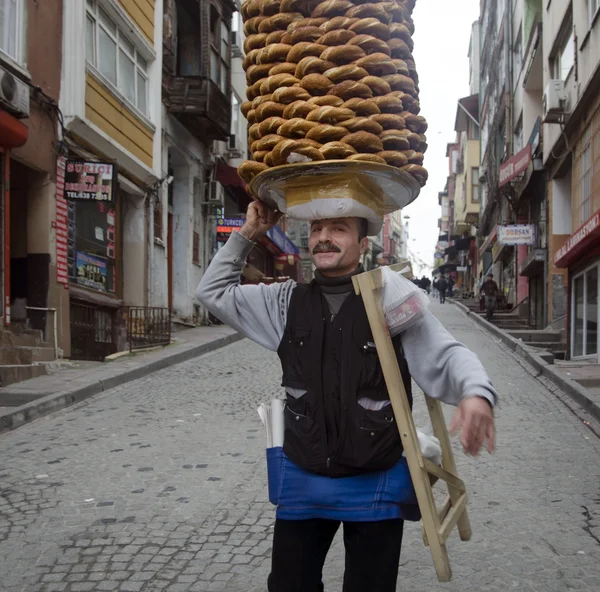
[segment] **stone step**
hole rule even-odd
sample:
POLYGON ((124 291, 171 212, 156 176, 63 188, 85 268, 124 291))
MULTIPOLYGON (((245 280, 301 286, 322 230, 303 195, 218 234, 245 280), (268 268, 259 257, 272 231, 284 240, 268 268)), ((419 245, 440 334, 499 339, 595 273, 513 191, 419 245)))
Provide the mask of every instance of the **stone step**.
POLYGON ((566 348, 566 346, 563 342, 559 341, 554 342, 534 341, 524 341, 525 344, 532 347, 554 351, 560 351, 566 348))
POLYGON ((4 365, 0 366, 0 385, 2 387, 19 382, 47 374, 45 365, 41 364, 28 364, 26 365, 4 365))
POLYGON ((583 378, 579 379, 575 379, 575 382, 586 388, 593 389, 599 389, 600 391, 600 378, 583 378))
POLYGON ((0 331, 0 346, 34 347, 39 346, 43 344, 43 337, 41 331, 33 331, 29 330, 26 332, 0 331))
POLYGON ((517 339, 520 339, 525 342, 542 342, 546 343, 551 342, 560 342, 562 337, 561 331, 554 331, 538 330, 527 329, 523 330, 508 330, 509 335, 517 339))
POLYGON ((36 346, 32 347, 18 346, 0 346, 0 365, 26 365, 38 362, 49 362, 55 360, 55 353, 53 348, 36 346))

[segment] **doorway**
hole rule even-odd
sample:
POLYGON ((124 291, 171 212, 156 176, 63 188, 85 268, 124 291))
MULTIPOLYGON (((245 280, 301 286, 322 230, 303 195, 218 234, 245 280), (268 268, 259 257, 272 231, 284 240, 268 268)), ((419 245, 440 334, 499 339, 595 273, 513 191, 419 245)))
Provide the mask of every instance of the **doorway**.
POLYGON ((573 277, 572 286, 571 335, 571 358, 579 358, 598 355, 598 303, 599 281, 598 264, 573 277))

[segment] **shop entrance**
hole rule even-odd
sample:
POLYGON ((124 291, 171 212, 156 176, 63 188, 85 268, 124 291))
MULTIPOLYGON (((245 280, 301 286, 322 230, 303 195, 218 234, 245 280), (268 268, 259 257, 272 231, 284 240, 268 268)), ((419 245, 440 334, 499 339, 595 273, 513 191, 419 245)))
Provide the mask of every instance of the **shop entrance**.
POLYGON ((572 286, 571 327, 571 357, 574 358, 598 355, 598 303, 599 281, 598 264, 573 277, 572 286))

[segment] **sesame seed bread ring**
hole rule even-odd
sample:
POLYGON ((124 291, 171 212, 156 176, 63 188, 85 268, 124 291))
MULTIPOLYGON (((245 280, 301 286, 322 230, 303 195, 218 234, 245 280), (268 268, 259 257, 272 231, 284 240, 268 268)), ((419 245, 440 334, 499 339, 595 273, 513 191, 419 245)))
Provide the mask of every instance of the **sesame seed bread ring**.
POLYGON ((411 78, 404 76, 400 74, 395 74, 391 75, 387 75, 382 77, 386 82, 388 82, 393 90, 398 90, 411 94, 415 92, 415 86, 414 82, 411 78))
POLYGON ((312 17, 326 17, 345 16, 346 12, 350 10, 354 7, 354 4, 348 0, 326 0, 319 3, 314 9, 312 13, 312 17))
POLYGON ((321 74, 309 74, 300 80, 300 87, 308 91, 312 95, 320 95, 325 94, 335 85, 327 78, 321 74))
POLYGON ((272 157, 272 152, 271 150, 264 158, 264 163, 268 165, 268 167, 272 167, 275 166, 272 157))
POLYGON ((321 59, 332 62, 338 65, 343 65, 352 63, 366 55, 365 51, 361 47, 346 44, 338 47, 332 46, 327 47, 320 55, 321 59))
POLYGON ((260 49, 265 47, 268 34, 256 34, 254 35, 247 36, 244 42, 244 49, 245 53, 249 53, 252 49, 260 49))
POLYGON ((420 134, 417 134, 409 131, 407 137, 409 141, 411 149, 417 151, 420 147, 422 142, 420 134))
POLYGON ((380 5, 390 16, 392 23, 402 23, 407 19, 409 15, 406 8, 401 4, 394 2, 382 2, 380 5))
POLYGON ((345 16, 337 16, 330 19, 326 19, 326 22, 321 25, 320 27, 324 34, 329 32, 341 29, 346 29, 359 20, 358 18, 349 18, 345 16))
POLYGON ((295 12, 289 13, 280 13, 269 17, 260 23, 258 33, 270 33, 274 31, 286 31, 292 22, 303 19, 305 17, 301 13, 295 12))
POLYGON ((382 164, 386 164, 385 160, 375 154, 357 153, 346 158, 347 160, 373 162, 382 164))
POLYGON ((280 13, 280 5, 281 4, 280 0, 258 0, 259 5, 260 13, 266 16, 270 16, 280 13))
POLYGON ((296 66, 295 72, 295 76, 300 79, 304 76, 313 73, 317 73, 321 74, 330 69, 335 67, 334 63, 312 56, 307 56, 300 61, 296 66))
POLYGON ((269 72, 273 65, 269 63, 264 64, 258 64, 250 66, 246 71, 246 78, 247 84, 251 86, 258 81, 267 77, 269 72))
POLYGON ((406 111, 401 114, 405 119, 406 123, 406 127, 411 131, 415 133, 420 133, 419 128, 422 119, 423 121, 425 119, 406 111))
POLYGON ((399 58, 392 58, 392 61, 396 67, 396 72, 397 74, 401 74, 406 76, 410 76, 410 72, 407 65, 405 61, 399 58))
POLYGON ((266 45, 274 44, 276 43, 280 43, 282 39, 286 32, 287 31, 274 31, 270 33, 269 33, 266 40, 266 45))
POLYGON ((354 32, 358 35, 363 34, 369 35, 386 42, 389 38, 389 30, 388 25, 383 23, 378 18, 363 18, 349 27, 349 30, 354 32))
POLYGON ((403 152, 403 153, 407 158, 409 164, 415 164, 422 165, 424 161, 424 153, 410 149, 403 152))
POLYGON ((246 92, 246 96, 248 100, 252 100, 261 94, 260 89, 260 87, 265 79, 261 79, 256 82, 250 86, 248 86, 246 92))
POLYGON ((270 134, 278 133, 278 129, 287 121, 281 117, 275 116, 269 118, 265 120, 259 124, 259 128, 260 138, 270 134))
POLYGON ((356 36, 356 33, 348 29, 339 29, 341 30, 331 31, 323 35, 316 40, 317 43, 327 46, 339 46, 343 45, 347 43, 356 36))
POLYGON ((280 135, 274 134, 268 134, 258 140, 252 144, 251 149, 253 151, 264 151, 262 150, 270 151, 274 148, 281 139, 280 135))
MULTIPOLYGON (((322 35, 320 28, 315 26, 310 27, 300 27, 288 33, 290 40, 290 45, 295 45, 301 42, 316 42, 322 35)), ((286 36, 282 39, 286 39, 286 36)))
POLYGON ((394 22, 389 27, 390 38, 398 38, 404 40, 407 44, 412 40, 410 32, 408 28, 404 23, 394 22))
MULTIPOLYGON (((312 42, 300 42, 291 49, 287 58, 288 62, 294 63, 298 63, 305 57, 313 56, 314 57, 320 57, 326 47, 312 42)), ((325 60, 327 58, 320 58, 325 60)))
POLYGON ((390 95, 394 96, 401 100, 404 106, 405 110, 410 110, 409 107, 415 103, 415 99, 409 94, 402 91, 391 91, 390 95))
POLYGON ((372 119, 364 117, 354 117, 354 118, 341 122, 338 125, 347 129, 349 133, 353 133, 361 131, 368 132, 372 134, 379 135, 383 132, 383 127, 378 123, 372 119))
POLYGON ((346 143, 338 141, 333 141, 325 144, 318 150, 323 154, 324 158, 329 160, 334 159, 344 159, 353 154, 356 154, 356 151, 353 147, 346 143))
POLYGON ((372 91, 375 96, 385 95, 390 92, 391 92, 391 88, 387 82, 376 76, 367 76, 361 79, 360 82, 367 85, 372 91))
POLYGON ((373 53, 357 60, 356 65, 366 69, 370 75, 380 77, 387 75, 396 74, 397 68, 391 59, 385 53, 373 53))
POLYGON ((251 50, 247 54, 242 64, 243 69, 245 71, 251 66, 256 64, 256 59, 262 48, 259 48, 251 50))
POLYGON ((266 155, 269 154, 269 151, 257 151, 252 153, 252 159, 258 162, 263 162, 266 155))
POLYGON ((259 129, 260 125, 260 124, 256 123, 251 125, 248 129, 248 136, 249 140, 251 143, 261 138, 262 136, 259 129))
POLYGON ((320 0, 281 0, 280 12, 300 12, 306 17, 310 17, 313 10, 319 4, 320 0))
POLYGON ((268 45, 261 50, 257 56, 256 63, 259 64, 272 64, 287 61, 287 57, 293 46, 281 43, 268 45))
POLYGON ((384 130, 379 136, 383 144, 385 150, 397 150, 402 151, 410 149, 410 144, 407 138, 404 134, 400 133, 400 130, 392 130, 384 130))
POLYGON ((257 0, 247 0, 242 3, 240 12, 242 16, 244 21, 249 19, 260 14, 260 7, 257 0))
POLYGON ((257 123, 256 114, 256 110, 252 109, 251 109, 248 113, 247 117, 246 117, 249 124, 252 124, 257 123))
POLYGON ((310 104, 317 106, 324 106, 328 105, 331 106, 338 107, 342 106, 343 100, 337 96, 331 95, 320 96, 312 97, 306 101, 310 104))
POLYGON ((270 76, 263 81, 260 88, 260 94, 265 94, 272 93, 279 88, 284 87, 289 87, 299 83, 299 80, 293 76, 288 74, 279 74, 274 76, 270 76))
POLYGON ((283 62, 275 65, 269 70, 269 75, 285 74, 289 74, 294 75, 296 70, 296 65, 292 63, 287 62, 283 62))
POLYGON ((337 66, 332 68, 324 72, 323 75, 329 79, 335 84, 348 80, 359 80, 368 76, 368 73, 365 69, 353 64, 347 64, 349 65, 337 66))
POLYGON ((338 141, 348 134, 348 130, 342 127, 328 124, 319 124, 307 133, 306 138, 322 143, 327 143, 333 141, 338 141))
POLYGON ((274 149, 272 153, 273 164, 276 166, 287 164, 289 156, 294 153, 309 157, 313 161, 325 160, 318 148, 313 145, 313 143, 303 140, 282 140, 274 149))
POLYGON ((243 31, 245 36, 255 35, 262 32, 259 30, 260 24, 270 18, 262 15, 260 15, 251 18, 244 23, 243 31))
POLYGON ((375 121, 381 125, 383 129, 404 129, 406 126, 405 120, 402 116, 395 114, 383 114, 369 116, 374 121, 375 121))
POLYGON ((257 122, 260 123, 266 119, 270 117, 282 117, 285 109, 285 105, 271 101, 269 101, 260 105, 255 111, 257 122))
MULTIPOLYGON (((258 108, 258 106, 264 103, 272 100, 272 95, 270 94, 266 94, 268 95, 262 95, 257 97, 253 99, 252 104, 252 108, 254 109, 258 108)), ((274 102, 278 102, 280 101, 276 101, 274 102)))
POLYGON ((307 119, 309 121, 321 123, 326 123, 334 125, 347 120, 354 118, 355 114, 352 110, 339 107, 327 106, 322 106, 316 108, 308 114, 307 119))
POLYGON ((256 175, 265 170, 267 171, 268 165, 264 163, 253 161, 243 161, 239 166, 237 170, 240 177, 248 184, 256 175))
POLYGON ((428 178, 428 174, 427 170, 423 167, 419 165, 413 164, 408 164, 400 169, 407 172, 413 176, 419 182, 422 188, 426 183, 428 178))
POLYGON ((343 139, 344 142, 349 144, 359 152, 364 153, 377 153, 383 151, 383 145, 378 136, 364 131, 347 134, 343 139))
POLYGON ((332 94, 346 100, 357 97, 360 98, 371 98, 373 94, 370 88, 366 85, 358 82, 348 80, 335 85, 329 89, 328 94, 332 94))
POLYGON ((309 113, 313 110, 317 108, 317 106, 306 101, 299 100, 292 103, 286 106, 283 112, 283 117, 286 119, 291 119, 299 117, 302 118, 306 118, 309 113))
POLYGON ((299 139, 304 138, 308 132, 317 125, 315 122, 308 121, 303 118, 295 118, 285 121, 277 130, 277 134, 282 137, 288 138, 299 139))
POLYGON ((298 100, 308 100, 311 96, 309 92, 304 89, 297 86, 293 86, 291 87, 287 87, 279 88, 273 92, 272 99, 273 101, 287 105, 298 100))
POLYGON ((252 108, 252 102, 250 101, 246 101, 241 104, 240 109, 244 117, 247 117, 249 112, 252 108))
POLYGON ((428 129, 428 124, 425 118, 421 116, 417 115, 416 114, 417 121, 416 130, 412 130, 419 134, 425 134, 425 133, 428 129))
POLYGON ((291 32, 292 31, 300 27, 313 26, 321 27, 328 19, 324 17, 320 18, 315 18, 310 17, 306 18, 292 22, 288 27, 287 30, 291 32))
POLYGON ((411 58, 412 54, 408 46, 402 39, 396 38, 392 38, 387 41, 388 47, 390 48, 392 57, 394 58, 407 59, 411 58))
POLYGON ((382 157, 390 166, 394 166, 399 168, 408 164, 408 159, 404 153, 399 151, 392 151, 386 150, 378 153, 378 156, 382 157))
POLYGON ((370 18, 375 18, 387 26, 391 20, 391 16, 381 4, 371 3, 366 3, 354 7, 348 10, 345 14, 347 17, 363 19, 370 18))
POLYGON ((383 53, 390 57, 392 54, 390 47, 382 40, 367 34, 360 34, 348 41, 348 45, 360 47, 366 54, 377 53, 383 53))
POLYGON ((400 114, 404 112, 403 102, 397 97, 390 93, 383 96, 375 97, 371 100, 379 107, 381 113, 385 113, 400 114))

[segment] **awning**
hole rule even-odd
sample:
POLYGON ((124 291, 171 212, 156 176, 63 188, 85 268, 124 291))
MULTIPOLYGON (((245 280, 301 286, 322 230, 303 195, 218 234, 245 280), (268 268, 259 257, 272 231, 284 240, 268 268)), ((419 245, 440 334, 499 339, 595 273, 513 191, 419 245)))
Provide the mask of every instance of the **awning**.
POLYGON ((537 248, 531 250, 526 259, 521 264, 519 270, 519 275, 527 277, 534 277, 543 274, 544 270, 544 265, 547 255, 547 249, 537 248))
POLYGON ((28 136, 28 127, 18 120, 2 109, 0 109, 0 146, 7 148, 17 148, 22 146, 26 143, 28 136))
POLYGON ((563 268, 568 267, 593 245, 596 245, 600 239, 600 211, 598 211, 584 224, 574 233, 570 236, 562 247, 554 254, 554 262, 557 267, 563 268))
POLYGON ((498 228, 496 226, 485 240, 481 247, 480 246, 479 253, 481 257, 492 245, 496 241, 498 228))
POLYGON ((216 180, 225 186, 230 186, 239 187, 245 191, 246 191, 246 184, 239 176, 236 168, 229 165, 221 161, 217 162, 216 175, 216 180))

